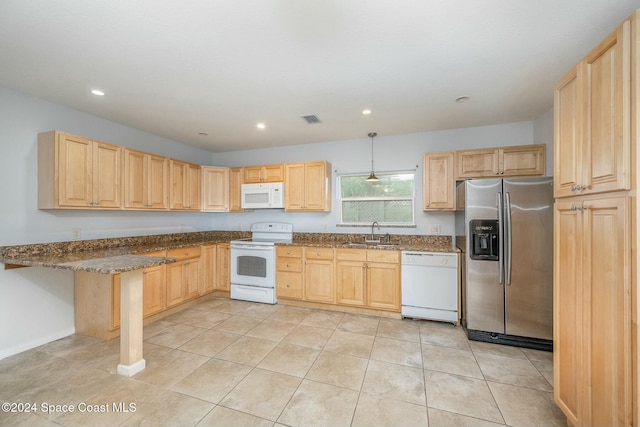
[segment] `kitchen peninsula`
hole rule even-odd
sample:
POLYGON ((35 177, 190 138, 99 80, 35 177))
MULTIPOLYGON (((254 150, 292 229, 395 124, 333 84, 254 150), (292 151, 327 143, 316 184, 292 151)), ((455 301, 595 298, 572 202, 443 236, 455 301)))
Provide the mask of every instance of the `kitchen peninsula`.
MULTIPOLYGON (((116 371, 121 375, 131 377, 145 368, 143 355, 143 269, 177 262, 175 258, 160 256, 146 256, 145 253, 153 253, 162 248, 177 248, 196 244, 205 241, 227 240, 232 236, 245 236, 241 233, 182 233, 177 235, 167 235, 50 243, 0 247, 0 262, 5 263, 5 269, 25 267, 44 267, 71 270, 75 272, 85 272, 119 277, 118 293, 119 293, 120 361, 116 371)), ((108 301, 98 301, 105 306, 108 301)))
POLYGON ((143 336, 142 302, 143 290, 143 280, 142 269, 176 261, 170 258, 123 254, 117 255, 100 254, 94 251, 90 254, 70 254, 70 256, 38 256, 30 257, 26 255, 14 257, 1 257, 7 268, 16 268, 20 266, 39 266, 91 272, 113 275, 120 274, 121 316, 120 323, 121 327, 120 340, 120 362, 117 368, 118 374, 131 377, 145 368, 142 340, 143 336))

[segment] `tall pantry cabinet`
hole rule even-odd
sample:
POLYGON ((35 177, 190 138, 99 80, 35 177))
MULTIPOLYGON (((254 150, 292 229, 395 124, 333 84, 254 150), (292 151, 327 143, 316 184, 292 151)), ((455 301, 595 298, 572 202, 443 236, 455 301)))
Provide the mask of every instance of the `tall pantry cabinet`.
POLYGON ((554 399, 565 414, 570 425, 627 426, 638 425, 639 361, 638 357, 637 228, 638 204, 636 194, 638 176, 636 172, 640 117, 638 92, 640 80, 640 11, 636 11, 596 47, 556 84, 554 104, 554 189, 556 198, 554 220, 554 399))

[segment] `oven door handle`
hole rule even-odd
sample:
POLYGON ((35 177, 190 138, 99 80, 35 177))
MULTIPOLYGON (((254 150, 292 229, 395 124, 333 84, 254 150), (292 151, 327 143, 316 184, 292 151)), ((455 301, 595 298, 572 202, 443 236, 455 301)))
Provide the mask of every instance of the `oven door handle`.
POLYGON ((272 251, 274 248, 274 246, 253 245, 246 245, 242 244, 244 245, 231 245, 230 248, 235 249, 246 249, 255 250, 268 251, 272 251))

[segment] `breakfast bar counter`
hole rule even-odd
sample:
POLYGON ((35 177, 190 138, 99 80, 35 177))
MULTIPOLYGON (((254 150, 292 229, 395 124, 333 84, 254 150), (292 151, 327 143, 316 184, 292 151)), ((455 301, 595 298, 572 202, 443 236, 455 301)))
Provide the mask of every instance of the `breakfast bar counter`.
POLYGON ((91 253, 78 253, 59 256, 43 256, 2 258, 3 263, 10 268, 33 266, 47 267, 107 274, 120 274, 120 302, 121 306, 120 333, 120 362, 117 367, 118 374, 129 377, 134 375, 144 369, 146 364, 143 354, 143 278, 142 269, 176 261, 171 258, 126 254, 91 258, 99 254, 91 253))

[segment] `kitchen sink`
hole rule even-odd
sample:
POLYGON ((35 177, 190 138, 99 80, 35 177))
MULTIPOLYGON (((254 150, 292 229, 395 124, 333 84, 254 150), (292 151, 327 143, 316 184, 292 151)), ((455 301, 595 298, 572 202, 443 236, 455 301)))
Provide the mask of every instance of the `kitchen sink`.
POLYGON ((374 242, 370 243, 350 242, 345 242, 340 246, 344 247, 353 248, 376 248, 374 247, 383 248, 398 248, 399 244, 386 244, 374 242))
POLYGON ((345 242, 341 244, 343 247, 356 248, 366 248, 371 246, 365 243, 349 242, 345 242))

